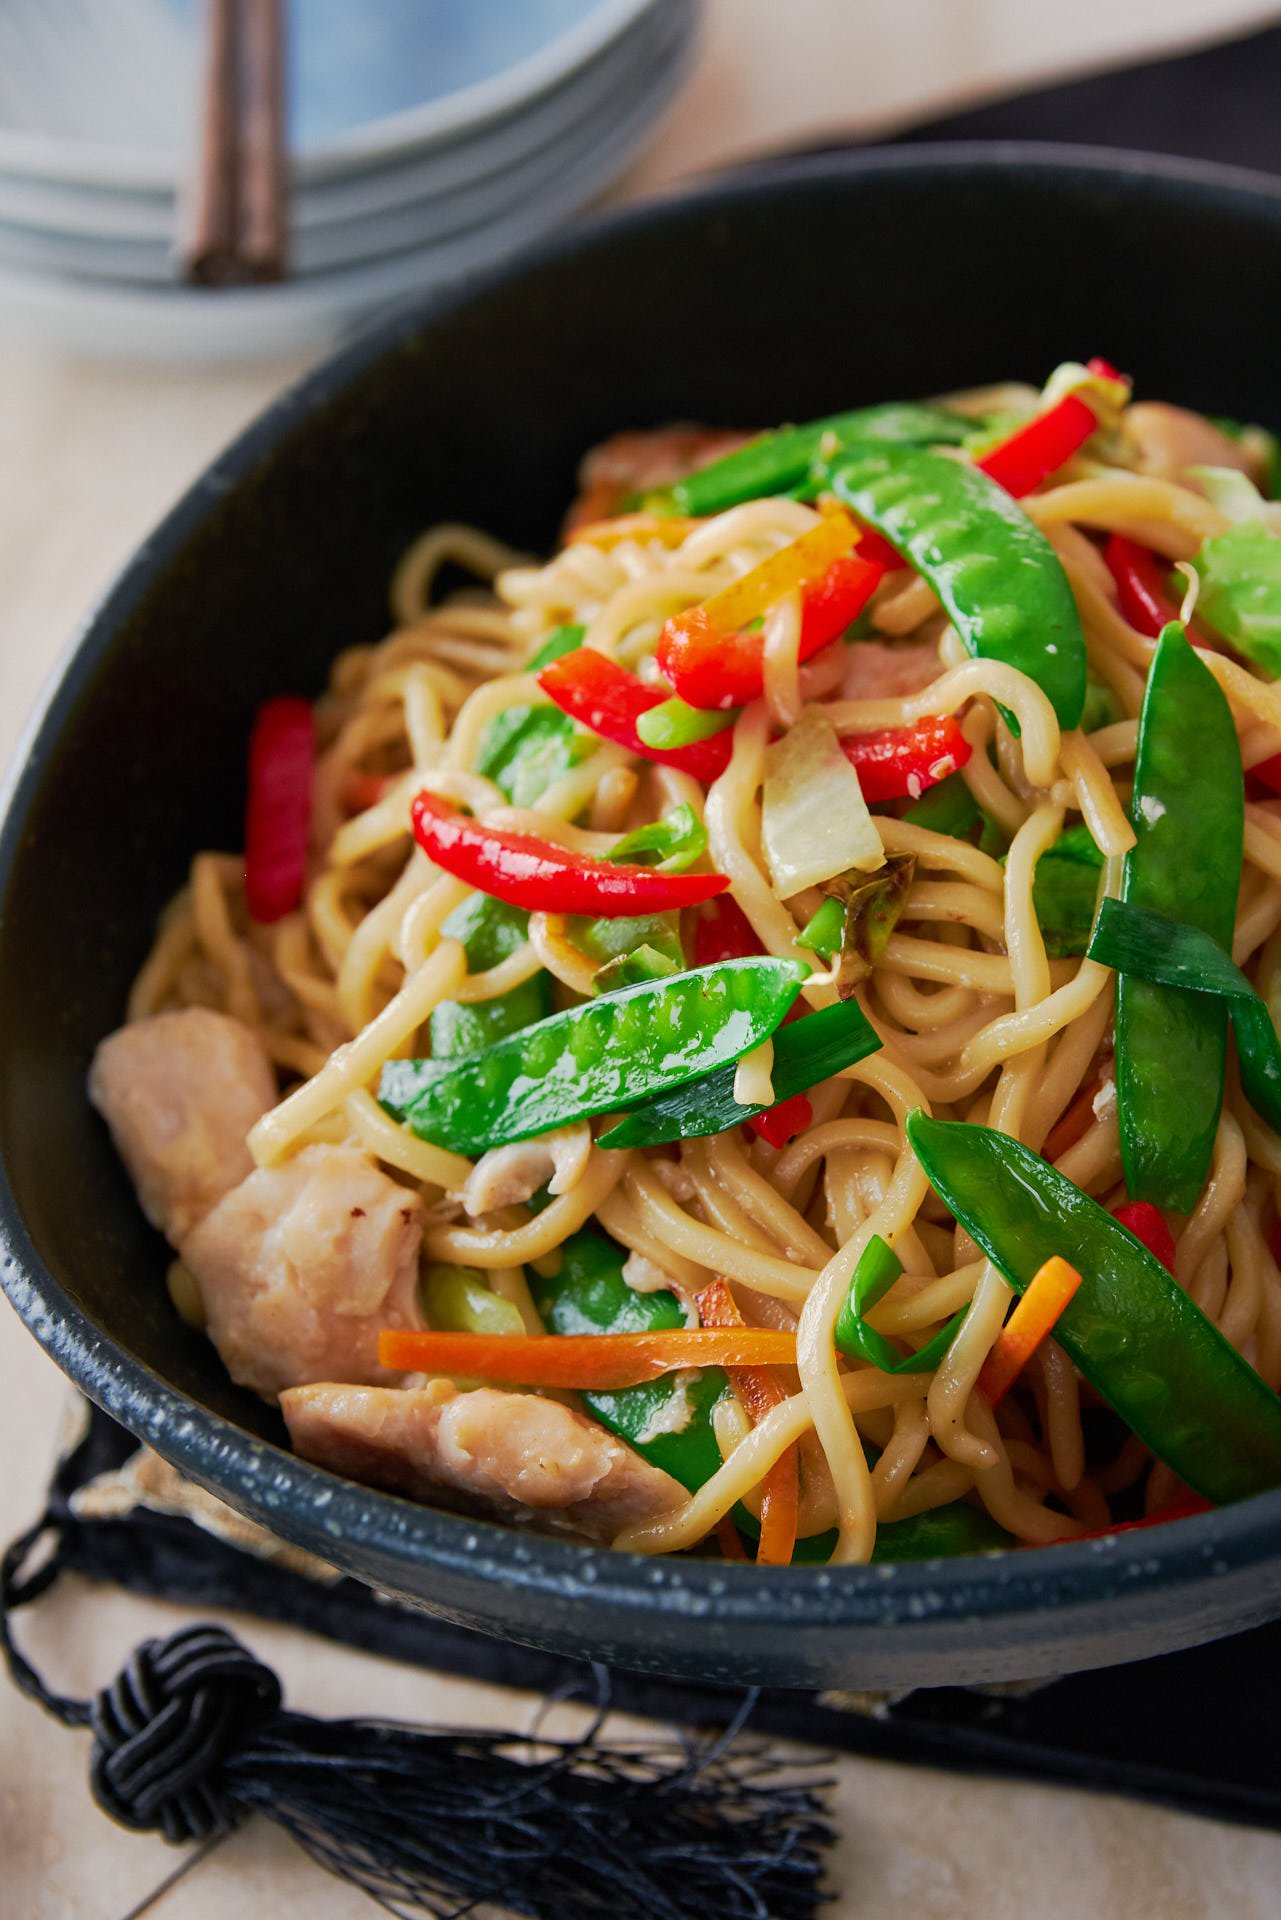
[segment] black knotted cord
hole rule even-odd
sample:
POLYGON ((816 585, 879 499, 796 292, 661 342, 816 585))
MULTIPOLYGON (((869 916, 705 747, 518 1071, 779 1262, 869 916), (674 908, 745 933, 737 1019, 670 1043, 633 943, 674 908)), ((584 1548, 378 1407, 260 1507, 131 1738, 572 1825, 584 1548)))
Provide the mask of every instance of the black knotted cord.
POLYGON ((665 1739, 613 1746, 600 1739, 610 1707, 610 1674, 594 1665, 595 1716, 580 1738, 439 1729, 364 1718, 324 1720, 285 1709, 276 1675, 224 1628, 202 1623, 138 1646, 116 1679, 90 1703, 55 1694, 14 1644, 11 1615, 47 1591, 59 1574, 60 1522, 50 1511, 0 1558, 0 1646, 15 1685, 66 1725, 91 1730, 90 1784, 100 1807, 124 1826, 161 1832, 171 1843, 210 1840, 256 1811, 283 1827, 317 1862, 398 1916, 458 1920, 484 1905, 543 1920, 776 1920, 810 1920, 824 1900, 821 1859, 833 1835, 820 1807, 827 1781, 804 1774, 744 1729, 758 1695, 749 1691, 732 1723, 713 1741, 677 1731, 665 1739))

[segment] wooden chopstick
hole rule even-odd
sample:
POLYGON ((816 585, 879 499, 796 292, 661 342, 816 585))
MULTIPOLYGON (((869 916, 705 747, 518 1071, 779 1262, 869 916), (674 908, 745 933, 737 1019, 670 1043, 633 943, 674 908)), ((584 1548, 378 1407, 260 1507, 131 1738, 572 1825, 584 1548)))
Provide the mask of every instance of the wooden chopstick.
POLYGON ((191 221, 182 259, 188 279, 208 286, 281 279, 285 274, 288 246, 284 125, 283 0, 207 0, 205 75, 200 145, 191 198, 191 221))
POLYGON ((238 252, 249 277, 258 281, 278 280, 284 276, 287 249, 284 144, 283 0, 241 0, 242 44, 240 142, 241 159, 238 252))

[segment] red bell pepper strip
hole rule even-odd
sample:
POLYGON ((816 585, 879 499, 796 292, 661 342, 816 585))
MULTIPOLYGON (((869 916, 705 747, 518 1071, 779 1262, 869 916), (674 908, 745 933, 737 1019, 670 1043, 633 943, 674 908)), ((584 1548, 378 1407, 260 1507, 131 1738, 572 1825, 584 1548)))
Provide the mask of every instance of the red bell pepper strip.
POLYGON ((274 922, 295 909, 301 900, 306 871, 315 751, 313 710, 307 700, 284 695, 266 702, 257 713, 250 737, 245 838, 245 884, 248 913, 255 922, 274 922))
POLYGON ((797 1094, 750 1118, 746 1124, 772 1147, 781 1150, 813 1124, 814 1117, 812 1105, 805 1094, 797 1094))
POLYGON ((1162 561, 1149 549, 1117 532, 1111 536, 1103 550, 1103 556, 1117 586, 1120 608, 1130 625, 1147 636, 1157 639, 1166 625, 1180 620, 1180 609, 1169 596, 1167 585, 1168 564, 1162 561))
MULTIPOLYGON (((694 930, 695 966, 702 967, 733 959, 752 957, 762 952, 759 940, 743 912, 732 898, 724 896, 711 903, 699 917, 694 930)), ((751 1130, 773 1147, 781 1149, 813 1124, 813 1109, 805 1094, 797 1094, 750 1118, 746 1123, 751 1130)), ((808 1008, 798 1002, 787 1012, 783 1025, 803 1016, 808 1008)))
POLYGON ((954 716, 930 716, 910 727, 886 729, 843 738, 841 744, 847 758, 857 771, 864 798, 871 803, 908 796, 914 799, 967 763, 973 751, 954 716))
POLYGON ((485 826, 430 792, 422 792, 412 802, 411 817, 415 839, 434 864, 494 898, 529 911, 620 917, 674 910, 695 905, 724 891, 730 883, 726 875, 666 872, 642 866, 619 864, 580 854, 533 835, 485 826))
POLYGON ((1114 1217, 1124 1226, 1174 1275, 1176 1250, 1171 1229, 1159 1208, 1148 1202, 1128 1202, 1112 1209, 1114 1217))
POLYGON ((637 734, 636 723, 640 715, 668 699, 667 690, 648 686, 607 656, 585 646, 548 665, 538 676, 540 686, 565 713, 604 738, 645 759, 683 771, 708 784, 726 769, 733 749, 729 733, 719 733, 679 748, 659 749, 648 746, 637 734))
MULTIPOLYGON (((658 669, 685 702, 702 710, 725 711, 745 705, 762 693, 764 636, 759 630, 726 635, 703 606, 696 606, 666 621, 655 652, 658 669)), ((865 556, 866 539, 856 554, 842 555, 830 564, 821 576, 802 587, 798 661, 803 663, 840 636, 862 610, 885 573, 883 562, 865 556)))
MULTIPOLYGON (((763 1480, 757 1564, 785 1565, 791 1563, 796 1541, 799 1499, 799 1451, 794 1442, 778 1458, 763 1480)), ((729 1367, 730 1380, 754 1427, 787 1397, 787 1389, 768 1367, 729 1367)), ((712 1328, 743 1328, 744 1319, 725 1281, 717 1277, 695 1297, 701 1325, 712 1328)))
POLYGON ((1269 794, 1281 794, 1281 751, 1247 769, 1247 784, 1253 780, 1259 782, 1269 794))
MULTIPOLYGON (((1070 393, 1028 421, 977 460, 975 465, 1017 499, 1030 493, 1077 452, 1098 428, 1098 414, 1079 393, 1070 393)), ((1124 380, 1108 362, 1095 358, 1087 363, 1087 372, 1106 380, 1124 380)))

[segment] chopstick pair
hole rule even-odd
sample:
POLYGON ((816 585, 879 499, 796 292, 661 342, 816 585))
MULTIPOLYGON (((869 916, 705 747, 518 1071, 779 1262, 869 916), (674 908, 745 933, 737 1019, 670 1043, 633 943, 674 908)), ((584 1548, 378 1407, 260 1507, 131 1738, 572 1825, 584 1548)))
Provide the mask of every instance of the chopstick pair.
POLYGON ((190 222, 182 259, 188 279, 201 284, 216 285, 279 280, 285 274, 288 244, 284 125, 283 0, 207 0, 204 93, 199 153, 193 183, 190 222))

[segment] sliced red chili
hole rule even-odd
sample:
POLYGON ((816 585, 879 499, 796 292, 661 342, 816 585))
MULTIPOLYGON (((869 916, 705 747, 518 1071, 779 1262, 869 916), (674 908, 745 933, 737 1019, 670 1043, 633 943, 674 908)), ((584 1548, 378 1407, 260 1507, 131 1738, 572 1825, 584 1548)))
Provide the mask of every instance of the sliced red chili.
POLYGON ((701 903, 729 887, 728 878, 721 874, 670 873, 640 866, 622 865, 576 853, 537 836, 484 826, 432 793, 423 792, 412 801, 411 816, 415 839, 435 864, 492 897, 526 910, 617 917, 672 910, 701 903))
POLYGON ((538 676, 540 686, 565 713, 604 738, 645 759, 683 771, 708 784, 726 770, 733 748, 732 734, 722 732, 679 748, 661 749, 648 746, 637 734, 636 723, 640 715, 670 698, 668 689, 651 687, 598 651, 583 646, 547 666, 538 676))
POLYGON ((887 729, 843 738, 841 743, 847 757, 857 770, 864 798, 871 803, 909 796, 914 799, 967 763, 973 751, 954 716, 930 716, 910 727, 887 729))
POLYGON ((306 871, 314 763, 314 715, 308 701, 284 695, 266 702, 258 711, 250 737, 245 837, 245 889, 249 916, 257 922, 273 922, 296 908, 301 900, 306 871))

